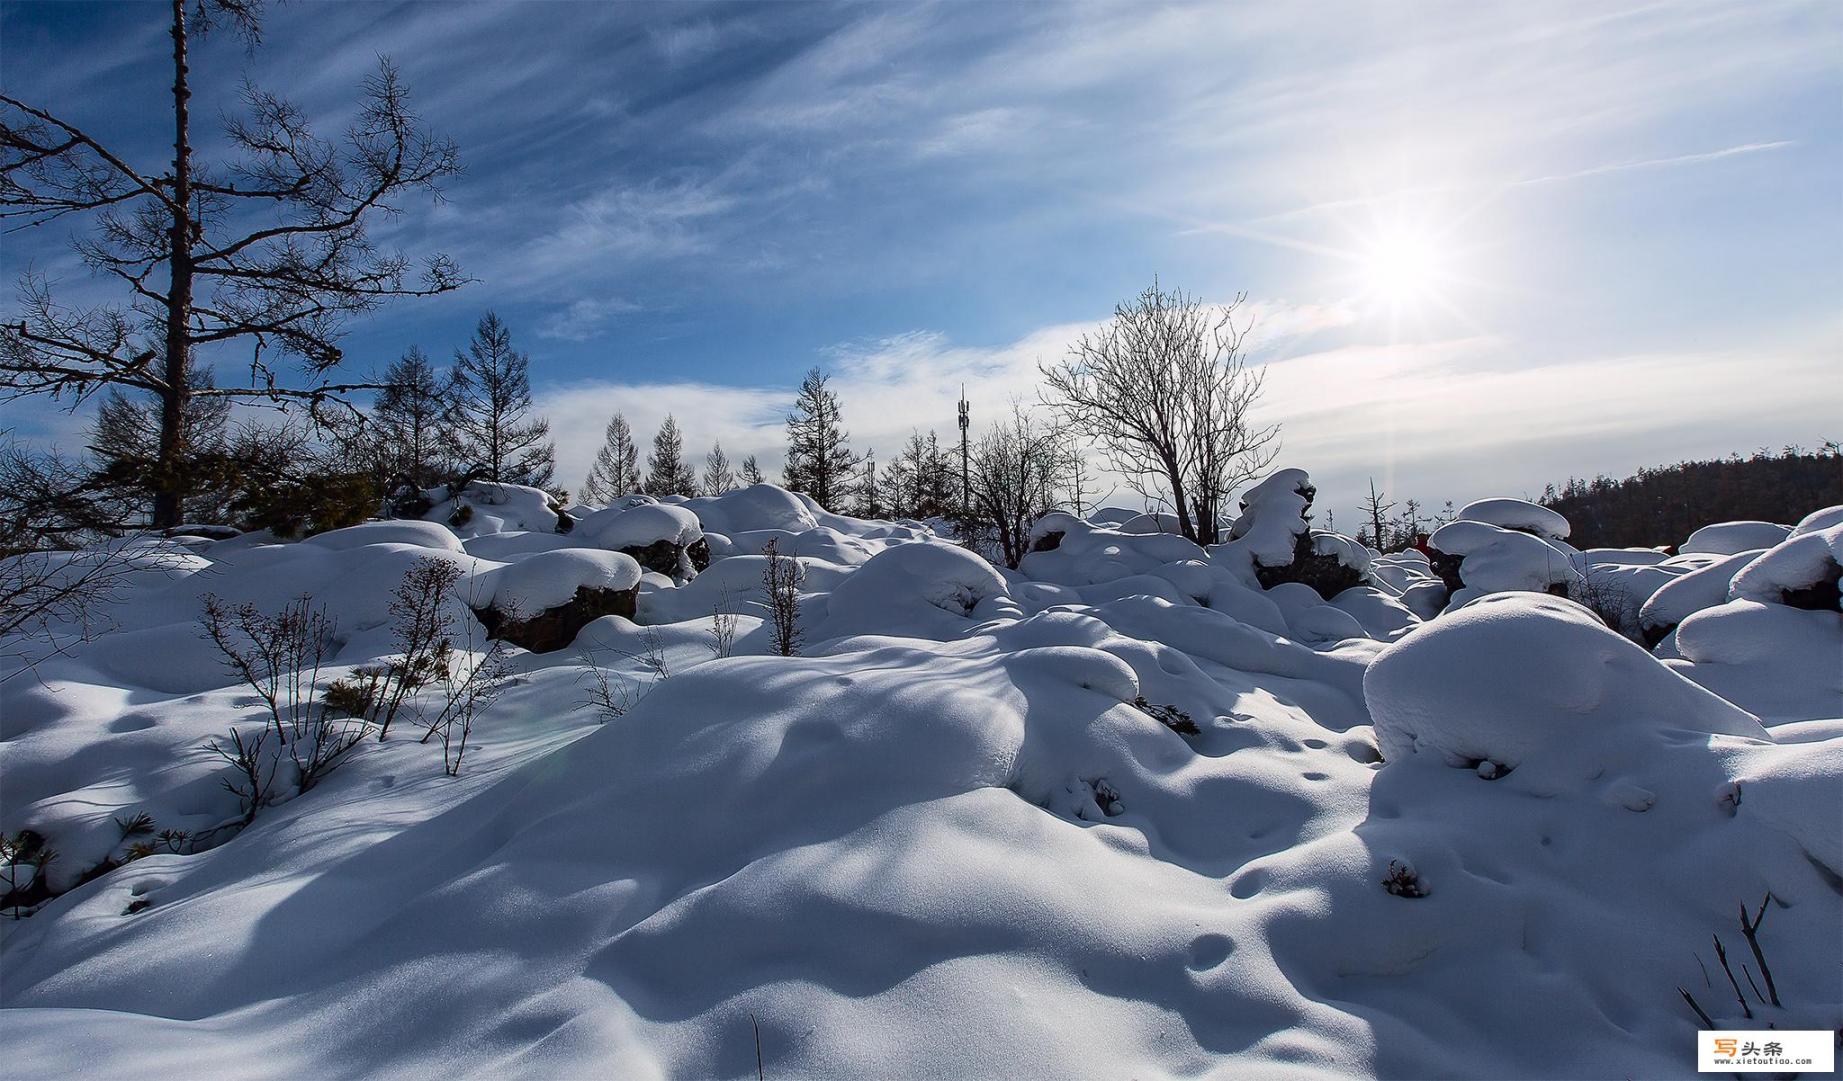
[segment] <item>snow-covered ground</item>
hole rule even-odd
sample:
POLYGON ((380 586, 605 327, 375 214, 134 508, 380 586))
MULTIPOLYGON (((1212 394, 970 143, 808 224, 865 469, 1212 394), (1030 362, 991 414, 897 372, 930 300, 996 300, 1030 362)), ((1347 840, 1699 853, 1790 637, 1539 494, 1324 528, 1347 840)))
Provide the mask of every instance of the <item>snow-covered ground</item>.
MULTIPOLYGON (((377 522, 287 544, 262 536, 137 540, 106 633, 20 671, 26 642, 0 653, 0 832, 44 838, 0 876, 34 901, 0 929, 0 1043, 12 1077, 735 1077, 771 1077, 1693 1077, 1696 1020, 1679 987, 1725 1027, 1843 1027, 1843 507, 1792 524, 1719 523, 1666 552, 1573 549, 1560 516, 1510 499, 1472 504, 1419 551, 1384 557, 1309 524, 1310 478, 1288 469, 1254 490, 1224 544, 1203 548, 1128 514, 1047 515, 1019 571, 998 570, 920 523, 859 522, 767 485, 698 500, 563 511, 532 490, 495 486, 433 499, 425 522, 377 522), (636 614, 589 621, 565 649, 508 652, 509 684, 482 712, 458 777, 414 721, 440 708, 424 690, 385 741, 365 740, 309 790, 258 809, 248 828, 212 738, 264 731, 266 712, 199 629, 205 598, 273 613, 307 593, 332 622, 320 685, 391 658, 403 575, 429 559, 455 567, 455 601, 523 620, 626 594, 636 614), (763 577, 767 542, 800 563, 799 657, 775 655, 763 577), (1781 1005, 1774 1006, 1736 915, 1765 903, 1759 940, 1781 1005), (633 708, 596 706, 597 671, 633 708), (1742 999, 1718 964, 1711 935, 1723 941, 1742 999)), ((481 657, 485 633, 458 607, 458 666, 481 657)))

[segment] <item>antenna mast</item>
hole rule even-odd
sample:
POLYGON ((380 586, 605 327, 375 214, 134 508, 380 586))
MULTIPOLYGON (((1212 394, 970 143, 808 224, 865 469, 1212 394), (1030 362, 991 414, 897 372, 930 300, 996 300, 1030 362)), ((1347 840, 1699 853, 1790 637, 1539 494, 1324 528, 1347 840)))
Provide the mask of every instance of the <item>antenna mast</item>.
POLYGON ((962 513, 971 513, 969 453, 968 435, 970 424, 970 404, 965 398, 964 383, 958 405, 958 424, 960 433, 962 464, 962 513))

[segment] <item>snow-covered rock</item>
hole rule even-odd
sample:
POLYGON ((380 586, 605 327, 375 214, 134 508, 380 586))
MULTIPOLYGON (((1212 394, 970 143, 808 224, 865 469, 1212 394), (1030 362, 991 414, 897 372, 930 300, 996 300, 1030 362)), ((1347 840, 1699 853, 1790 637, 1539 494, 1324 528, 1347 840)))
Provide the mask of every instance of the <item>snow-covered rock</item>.
POLYGON ((1721 733, 1767 739, 1758 719, 1685 679, 1606 626, 1590 612, 1569 600, 1516 591, 1484 597, 1388 647, 1368 669, 1363 686, 1385 760, 1429 752, 1468 767, 1484 761, 1512 769, 1533 758, 1593 763, 1597 744, 1608 731, 1623 728, 1721 733))
POLYGON ((1770 548, 1785 540, 1792 527, 1779 524, 1755 521, 1738 521, 1707 525, 1695 530, 1678 548, 1684 554, 1699 553, 1725 556, 1749 550, 1770 548))
POLYGON ((1550 509, 1528 501, 1511 498, 1489 498, 1468 503, 1457 512, 1455 521, 1476 522, 1531 534, 1553 540, 1566 540, 1570 534, 1570 525, 1564 516, 1550 509))
POLYGON ((1452 588, 1467 587, 1486 593, 1513 591, 1546 592, 1571 586, 1583 578, 1573 563, 1573 554, 1534 534, 1469 520, 1457 520, 1441 527, 1430 537, 1427 545, 1448 559, 1444 565, 1437 557, 1432 564, 1452 588))

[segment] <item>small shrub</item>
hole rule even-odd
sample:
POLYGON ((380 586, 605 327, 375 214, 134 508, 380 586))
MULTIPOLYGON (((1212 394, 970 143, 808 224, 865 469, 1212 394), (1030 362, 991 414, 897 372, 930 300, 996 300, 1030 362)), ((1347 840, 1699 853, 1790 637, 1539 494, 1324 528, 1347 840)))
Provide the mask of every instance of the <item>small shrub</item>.
POLYGON ((798 559, 780 555, 777 540, 771 539, 764 545, 763 552, 768 561, 763 576, 770 612, 771 646, 781 656, 796 655, 801 639, 801 632, 798 626, 799 606, 799 588, 804 581, 805 571, 798 559))
POLYGON ((738 617, 734 610, 730 592, 724 588, 712 610, 712 639, 709 647, 715 659, 722 659, 731 656, 738 631, 738 617))
POLYGON ((1138 709, 1180 735, 1191 736, 1201 734, 1201 729, 1190 715, 1173 704, 1156 705, 1150 703, 1142 696, 1136 696, 1132 704, 1138 709))
POLYGON ((1386 874, 1382 882, 1386 892, 1394 896, 1406 898, 1425 898, 1431 891, 1419 878, 1412 865, 1400 860, 1391 860, 1386 874))

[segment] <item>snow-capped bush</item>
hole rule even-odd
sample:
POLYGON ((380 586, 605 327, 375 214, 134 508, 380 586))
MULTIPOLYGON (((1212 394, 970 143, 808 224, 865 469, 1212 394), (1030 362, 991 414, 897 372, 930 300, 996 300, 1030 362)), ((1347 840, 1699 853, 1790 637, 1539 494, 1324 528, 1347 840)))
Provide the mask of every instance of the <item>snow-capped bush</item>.
POLYGON ((507 483, 476 480, 468 483, 458 492, 436 489, 427 494, 433 505, 421 516, 424 521, 447 524, 462 539, 516 530, 558 532, 566 520, 560 516, 561 507, 549 493, 537 488, 507 483))
POLYGON ((1733 576, 1729 592, 1730 598, 1824 610, 1836 610, 1839 606, 1839 579, 1843 577, 1843 523, 1790 537, 1750 561, 1733 576))
POLYGON ((958 637, 980 620, 1019 614, 1003 577, 986 561, 959 547, 936 543, 899 545, 886 549, 850 574, 831 592, 822 631, 814 637, 828 638, 862 634, 887 634, 942 639, 958 637))

